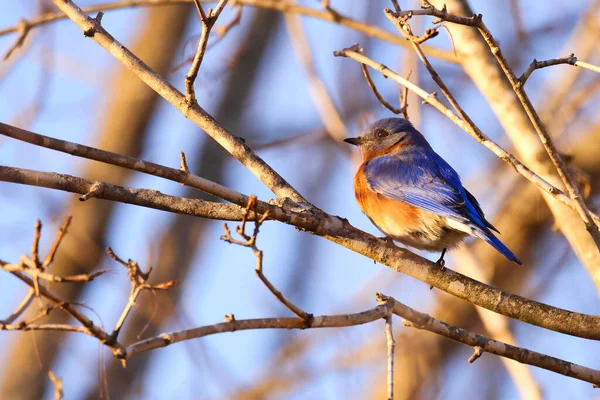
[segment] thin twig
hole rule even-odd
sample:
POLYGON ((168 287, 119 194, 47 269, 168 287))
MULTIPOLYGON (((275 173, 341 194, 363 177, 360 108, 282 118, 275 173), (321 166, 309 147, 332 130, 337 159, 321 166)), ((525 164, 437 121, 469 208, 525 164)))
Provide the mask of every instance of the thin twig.
POLYGON ((48 373, 48 376, 53 385, 54 389, 54 395, 53 400, 58 400, 62 399, 64 395, 63 391, 63 387, 62 380, 54 375, 53 371, 50 370, 48 373))
POLYGON ((151 285, 147 283, 151 272, 153 268, 149 268, 147 272, 142 272, 137 262, 131 259, 126 262, 116 255, 110 247, 106 249, 106 250, 110 257, 118 263, 122 265, 128 270, 128 274, 131 286, 128 301, 121 314, 110 336, 112 340, 116 341, 123 325, 129 314, 135 305, 137 298, 142 291, 147 290, 153 291, 160 290, 166 290, 174 286, 177 286, 178 282, 173 280, 157 285, 151 285))
POLYGON ((257 261, 256 263, 255 272, 259 278, 274 296, 286 307, 304 321, 308 327, 313 319, 313 315, 304 311, 295 305, 282 294, 266 277, 263 272, 263 252, 257 248, 256 243, 260 227, 267 217, 269 212, 263 214, 260 218, 255 220, 255 226, 253 234, 251 236, 245 233, 245 228, 248 216, 251 210, 257 219, 256 204, 256 196, 252 195, 245 210, 244 216, 242 220, 241 225, 236 227, 236 231, 244 240, 237 240, 232 238, 227 224, 223 225, 225 233, 220 239, 230 243, 250 248, 254 253, 257 261))
POLYGON ((361 63, 361 68, 365 78, 369 86, 380 103, 394 114, 398 114, 405 113, 407 109, 407 105, 404 105, 399 108, 394 107, 384 99, 377 89, 372 79, 368 70, 367 66, 361 63))
POLYGON ((62 226, 59 230, 54 243, 50 251, 46 257, 42 265, 42 269, 46 269, 51 266, 52 263, 64 236, 66 235, 68 228, 72 220, 72 215, 67 215, 64 222, 62 226))
POLYGON ((208 15, 205 13, 199 0, 194 0, 194 4, 196 5, 202 26, 202 32, 196 53, 185 79, 186 101, 189 106, 193 105, 197 103, 194 87, 194 83, 197 77, 206 49, 211 30, 228 1, 229 0, 220 0, 214 11, 209 9, 208 15))
POLYGON ((41 268, 41 267, 39 259, 39 245, 41 234, 42 225, 40 220, 37 220, 35 226, 35 230, 34 239, 32 243, 31 250, 31 258, 36 269, 37 268, 41 268))
POLYGON ((529 77, 535 70, 551 66, 563 64, 575 65, 577 58, 574 54, 570 54, 569 56, 541 61, 534 59, 527 69, 525 71, 518 79, 519 85, 524 86, 526 82, 529 77))
POLYGON ((385 328, 387 347, 387 394, 388 400, 394 400, 394 364, 395 344, 395 340, 393 335, 392 322, 392 315, 385 316, 385 328))

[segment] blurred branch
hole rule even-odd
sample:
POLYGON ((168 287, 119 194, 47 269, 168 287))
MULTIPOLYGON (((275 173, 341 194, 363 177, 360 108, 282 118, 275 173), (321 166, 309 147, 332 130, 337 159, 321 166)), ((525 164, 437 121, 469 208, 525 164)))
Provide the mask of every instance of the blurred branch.
MULTIPOLYGON (((509 374, 518 390, 521 397, 531 400, 542 399, 542 393, 538 384, 530 371, 525 364, 511 362, 503 357, 502 362, 509 374)), ((488 334, 498 340, 501 340, 510 345, 514 346, 518 345, 516 339, 510 329, 508 320, 497 314, 490 313, 476 306, 475 309, 488 334)), ((461 246, 455 254, 456 262, 460 267, 461 271, 483 282, 490 283, 490 276, 477 265, 477 261, 474 255, 466 246, 461 246)))
MULTIPOLYGON (((576 209, 576 202, 556 187, 552 185, 543 178, 535 173, 521 162, 513 155, 509 153, 488 137, 475 125, 468 124, 468 123, 455 114, 439 101, 435 93, 428 93, 421 88, 415 85, 394 72, 384 65, 376 62, 362 54, 362 50, 357 46, 353 46, 333 53, 338 57, 347 57, 355 60, 362 64, 365 64, 378 71, 383 75, 391 78, 398 83, 406 87, 424 100, 424 102, 431 105, 447 117, 459 127, 473 137, 479 142, 489 149, 503 161, 512 166, 515 170, 537 186, 545 193, 550 195, 565 205, 572 209, 576 209)), ((591 214, 593 219, 598 223, 600 219, 597 215, 591 214)))
MULTIPOLYGON (((581 13, 581 17, 577 22, 571 33, 569 38, 560 52, 569 53, 575 53, 584 58, 591 58, 597 49, 597 44, 600 37, 600 21, 599 16, 600 0, 591 0, 588 5, 581 13)), ((547 80, 553 84, 546 86, 544 92, 540 97, 545 99, 541 113, 545 121, 550 121, 554 118, 563 105, 568 102, 569 93, 572 89, 579 78, 583 70, 579 68, 571 68, 569 69, 561 70, 559 75, 556 75, 547 80)), ((549 122, 548 126, 554 126, 549 122)))
POLYGON ((52 371, 48 371, 48 376, 53 385, 54 389, 54 395, 53 400, 59 400, 63 398, 64 394, 63 392, 62 379, 56 377, 52 371))
MULTIPOLYGON (((337 12, 333 13, 327 10, 321 11, 313 8, 305 7, 293 3, 276 0, 234 0, 231 5, 240 5, 257 7, 275 10, 284 13, 301 15, 326 21, 352 29, 371 37, 390 42, 403 47, 409 47, 408 43, 400 37, 375 26, 366 24, 341 14, 337 12)), ((82 8, 84 13, 90 14, 102 11, 108 11, 136 7, 161 6, 179 4, 191 4, 194 0, 123 0, 125 1, 101 4, 82 8)), ((60 12, 52 12, 28 21, 28 26, 32 28, 66 18, 66 15, 60 12)), ((432 47, 425 47, 424 49, 428 55, 453 63, 460 63, 459 59, 455 56, 453 52, 432 47)), ((0 36, 19 31, 19 24, 11 27, 0 29, 0 36)), ((202 3, 215 0, 201 0, 202 3)))
MULTIPOLYGON (((306 74, 309 88, 313 102, 328 133, 338 145, 345 138, 346 134, 346 129, 343 121, 325 85, 317 73, 312 56, 308 39, 302 25, 302 21, 296 15, 285 14, 285 24, 295 53, 306 74)), ((347 151, 347 147, 342 147, 347 151)))
POLYGON ((22 18, 16 27, 18 34, 19 34, 17 39, 15 42, 4 55, 4 61, 8 60, 15 50, 21 47, 25 41, 29 32, 30 32, 31 26, 26 20, 22 18))

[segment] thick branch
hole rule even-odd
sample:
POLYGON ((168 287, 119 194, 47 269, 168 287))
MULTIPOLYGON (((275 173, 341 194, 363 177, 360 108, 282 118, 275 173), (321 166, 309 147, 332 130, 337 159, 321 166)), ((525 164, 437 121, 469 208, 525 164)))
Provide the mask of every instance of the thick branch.
POLYGON ((8 167, 0 165, 0 181, 43 187, 85 195, 95 188, 102 188, 95 192, 94 198, 108 200, 166 211, 212 219, 238 221, 242 219, 242 208, 234 205, 167 195, 155 190, 124 187, 103 182, 92 181, 69 175, 8 167))
POLYGON ((522 363, 531 365, 598 385, 600 381, 600 371, 589 368, 540 353, 530 350, 514 346, 459 328, 438 320, 426 314, 417 311, 395 300, 393 313, 409 321, 416 328, 430 331, 475 348, 481 356, 481 352, 486 352, 515 360, 522 363))

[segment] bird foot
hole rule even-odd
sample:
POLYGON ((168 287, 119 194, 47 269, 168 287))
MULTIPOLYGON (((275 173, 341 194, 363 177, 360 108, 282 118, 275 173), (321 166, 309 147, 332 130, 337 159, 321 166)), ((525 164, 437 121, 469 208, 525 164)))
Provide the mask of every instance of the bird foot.
MULTIPOLYGON (((444 257, 446 252, 446 249, 443 249, 442 253, 440 257, 435 263, 435 264, 439 266, 441 271, 443 272, 446 270, 444 257)), ((432 284, 430 287, 430 290, 432 290, 434 286, 432 284)))
POLYGON ((394 242, 394 239, 388 236, 382 236, 384 237, 379 237, 377 238, 386 241, 387 245, 390 246, 396 246, 394 242))

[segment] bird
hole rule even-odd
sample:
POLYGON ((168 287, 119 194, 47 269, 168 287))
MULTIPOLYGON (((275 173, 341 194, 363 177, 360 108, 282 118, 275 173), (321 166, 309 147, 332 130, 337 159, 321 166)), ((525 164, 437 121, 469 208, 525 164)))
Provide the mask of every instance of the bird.
POLYGON ((436 153, 426 139, 408 120, 401 118, 384 118, 373 123, 358 137, 343 140, 360 148, 363 160, 354 178, 355 197, 362 211, 386 238, 417 249, 433 252, 442 252, 438 262, 443 268, 446 251, 456 247, 469 235, 483 239, 509 260, 522 266, 521 261, 491 231, 499 232, 486 218, 477 200, 462 184, 458 173, 440 156, 436 153))

